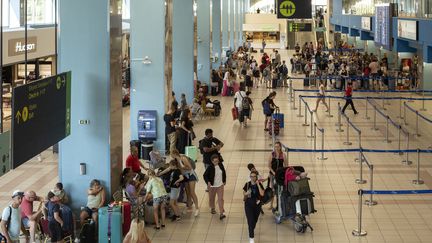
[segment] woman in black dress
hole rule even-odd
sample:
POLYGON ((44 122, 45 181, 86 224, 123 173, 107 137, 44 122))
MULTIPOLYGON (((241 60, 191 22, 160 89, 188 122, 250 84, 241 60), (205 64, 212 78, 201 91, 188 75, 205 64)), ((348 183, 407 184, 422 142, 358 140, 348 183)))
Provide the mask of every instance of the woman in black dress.
POLYGON ((190 118, 190 111, 191 110, 187 109, 183 112, 181 119, 180 117, 180 125, 177 131, 177 148, 180 153, 183 154, 185 153, 185 147, 191 145, 192 141, 193 133, 193 128, 194 124, 190 118))

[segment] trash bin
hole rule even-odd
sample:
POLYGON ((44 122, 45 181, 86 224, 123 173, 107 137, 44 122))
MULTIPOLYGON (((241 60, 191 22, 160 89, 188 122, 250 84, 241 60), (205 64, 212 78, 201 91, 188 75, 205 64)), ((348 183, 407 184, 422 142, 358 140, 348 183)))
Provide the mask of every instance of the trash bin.
POLYGON ((153 143, 152 141, 143 141, 141 144, 141 158, 145 160, 150 160, 150 153, 153 149, 154 144, 153 143))

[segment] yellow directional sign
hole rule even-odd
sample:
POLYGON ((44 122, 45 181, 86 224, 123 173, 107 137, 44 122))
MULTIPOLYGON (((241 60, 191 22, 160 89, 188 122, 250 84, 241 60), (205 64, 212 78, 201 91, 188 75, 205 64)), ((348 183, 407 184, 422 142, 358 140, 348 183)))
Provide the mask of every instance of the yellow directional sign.
POLYGON ((285 17, 290 17, 294 14, 296 10, 296 6, 295 5, 292 1, 287 0, 282 2, 281 3, 279 7, 280 14, 284 16, 285 17))
POLYGON ((56 80, 56 88, 59 90, 61 88, 62 84, 62 80, 60 76, 58 76, 56 80))
POLYGON ((26 122, 28 120, 29 114, 28 107, 24 107, 22 111, 22 118, 23 122, 26 122))
POLYGON ((20 122, 21 114, 20 110, 19 112, 18 110, 15 117, 17 121, 17 124, 21 123, 20 122))

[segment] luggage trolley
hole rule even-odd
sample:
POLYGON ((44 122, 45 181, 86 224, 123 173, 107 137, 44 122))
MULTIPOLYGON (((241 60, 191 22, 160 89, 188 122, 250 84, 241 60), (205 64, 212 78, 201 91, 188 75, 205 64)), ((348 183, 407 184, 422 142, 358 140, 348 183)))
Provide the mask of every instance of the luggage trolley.
MULTIPOLYGON (((307 220, 307 216, 316 212, 313 201, 314 193, 310 191, 309 182, 309 178, 300 179, 299 181, 293 181, 289 182, 287 187, 285 187, 283 182, 277 178, 284 178, 284 176, 278 176, 278 174, 285 174, 286 167, 281 170, 281 172, 276 171, 276 181, 278 185, 277 192, 277 201, 278 205, 276 210, 274 211, 275 221, 278 225, 285 220, 289 220, 293 222, 294 229, 299 233, 305 233, 308 227, 313 231, 312 227, 307 220)), ((304 168, 300 166, 294 166, 294 169, 304 173, 304 168)))

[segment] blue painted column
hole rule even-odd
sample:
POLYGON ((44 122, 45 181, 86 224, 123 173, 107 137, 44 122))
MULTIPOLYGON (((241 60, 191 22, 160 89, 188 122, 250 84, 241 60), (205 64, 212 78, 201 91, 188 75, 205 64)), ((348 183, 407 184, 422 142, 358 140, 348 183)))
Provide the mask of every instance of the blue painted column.
POLYGON ((229 49, 230 44, 229 41, 230 37, 229 26, 229 0, 221 0, 222 4, 222 15, 221 19, 222 39, 222 46, 223 50, 229 49))
MULTIPOLYGON (((421 89, 431 90, 432 88, 432 79, 431 81, 432 73, 432 63, 429 63, 423 62, 423 72, 421 77, 419 77, 422 83, 421 84, 419 87, 421 89)), ((421 65, 421 64, 422 63, 418 64, 421 65)))
POLYGON ((236 17, 235 8, 235 1, 237 0, 230 0, 229 7, 229 29, 230 35, 229 37, 230 41, 229 41, 231 49, 235 50, 236 48, 235 41, 236 37, 235 30, 235 15, 236 17))
POLYGON ((70 193, 71 205, 75 210, 87 204, 87 190, 92 179, 99 179, 107 190, 107 200, 111 193, 119 188, 119 181, 122 164, 122 153, 121 74, 121 15, 110 14, 109 8, 117 9, 116 1, 99 1, 76 0, 72 1, 59 1, 58 9, 59 13, 58 54, 58 72, 72 71, 71 102, 71 135, 59 143, 59 180, 65 185, 65 190, 70 193), (80 175, 80 163, 85 163, 86 171, 85 175, 80 175), (78 121, 82 119, 89 120, 90 124, 80 125, 78 121))
POLYGON ((181 93, 185 93, 188 103, 192 102, 194 91, 193 81, 194 77, 193 73, 194 71, 194 57, 193 53, 194 49, 194 32, 193 28, 194 24, 193 9, 193 0, 173 0, 173 38, 172 49, 173 53, 172 60, 172 68, 173 90, 176 94, 176 97, 180 103, 181 93))
POLYGON ((163 120, 163 116, 165 111, 165 97, 167 97, 164 73, 165 59, 165 7, 164 0, 131 0, 131 23, 130 27, 131 31, 131 92, 130 119, 131 139, 137 139, 137 115, 139 110, 157 110, 157 141, 155 145, 160 149, 164 147, 165 131, 164 133, 165 124, 163 120), (143 61, 147 56, 147 60, 143 61))
POLYGON ((197 73, 198 79, 203 83, 210 83, 210 0, 197 0, 197 22, 198 40, 198 44, 197 73))
POLYGON ((221 45, 222 47, 221 38, 221 1, 224 1, 222 0, 213 0, 212 7, 212 55, 218 58, 218 60, 217 61, 212 63, 212 69, 216 69, 219 68, 221 61, 221 45))
POLYGON ((242 15, 241 2, 244 0, 237 0, 236 3, 236 15, 237 13, 236 20, 236 31, 237 35, 236 37, 237 47, 241 46, 242 44, 241 39, 242 39, 241 35, 242 19, 242 15))

